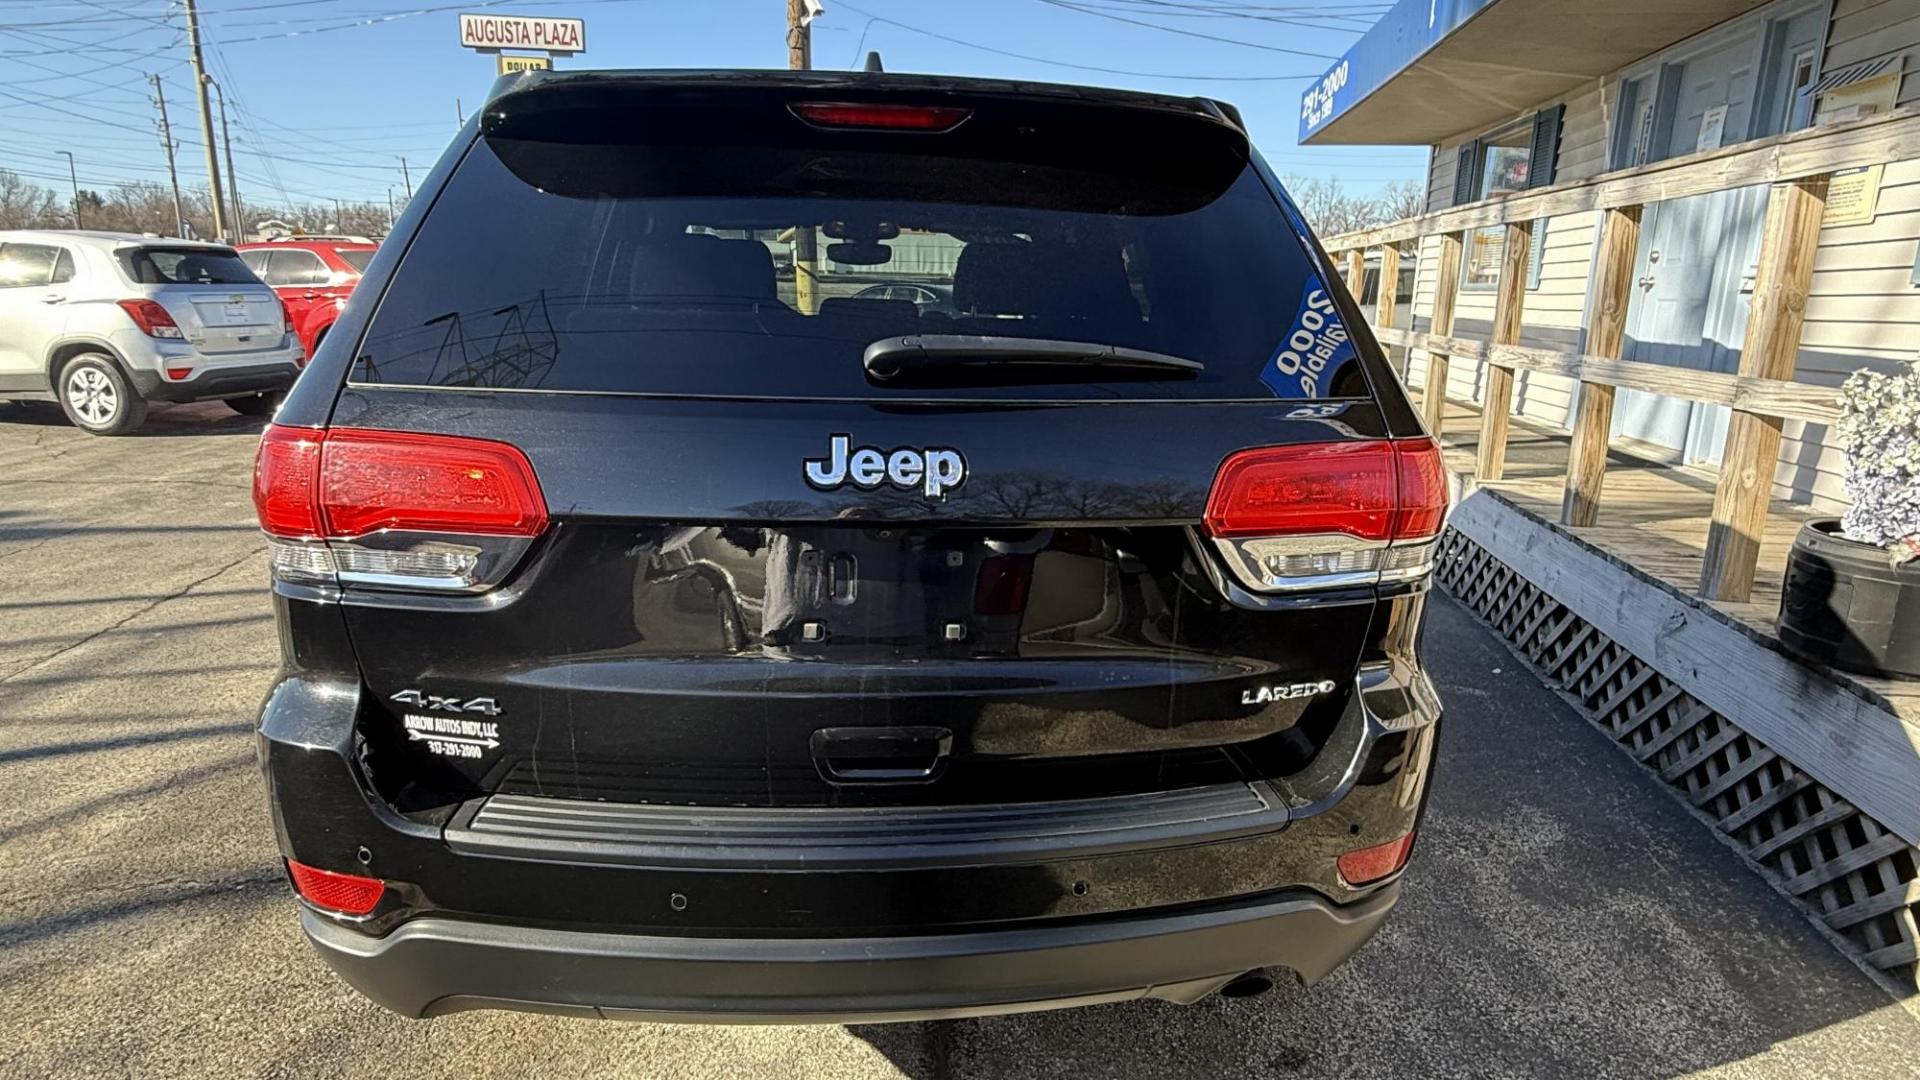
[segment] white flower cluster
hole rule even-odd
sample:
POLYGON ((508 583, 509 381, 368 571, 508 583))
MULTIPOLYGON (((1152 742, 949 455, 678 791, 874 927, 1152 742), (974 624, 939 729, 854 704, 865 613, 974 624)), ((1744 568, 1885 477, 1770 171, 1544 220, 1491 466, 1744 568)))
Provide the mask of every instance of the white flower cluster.
POLYGON ((1853 505, 1842 517, 1842 532, 1848 539, 1889 548, 1920 534, 1920 373, 1886 374, 1863 370, 1851 375, 1842 386, 1837 434, 1846 459, 1845 486, 1853 505))

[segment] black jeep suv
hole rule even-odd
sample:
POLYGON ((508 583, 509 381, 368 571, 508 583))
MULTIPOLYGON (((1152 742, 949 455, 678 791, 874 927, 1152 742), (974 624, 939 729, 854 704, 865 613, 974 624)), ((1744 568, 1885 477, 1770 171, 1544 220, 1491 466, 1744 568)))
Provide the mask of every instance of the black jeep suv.
POLYGON ((407 1016, 496 1007, 618 1017, 747 1021, 926 1018, 1257 989, 1272 967, 1315 981, 1359 948, 1390 911, 1423 808, 1440 707, 1415 651, 1447 486, 1440 459, 1347 293, 1229 106, 1206 100, 1010 82, 869 74, 608 72, 503 79, 419 192, 261 443, 254 481, 285 662, 260 716, 259 753, 305 933, 345 981, 407 1016), (865 291, 876 281, 925 283, 953 297, 941 311, 865 291))

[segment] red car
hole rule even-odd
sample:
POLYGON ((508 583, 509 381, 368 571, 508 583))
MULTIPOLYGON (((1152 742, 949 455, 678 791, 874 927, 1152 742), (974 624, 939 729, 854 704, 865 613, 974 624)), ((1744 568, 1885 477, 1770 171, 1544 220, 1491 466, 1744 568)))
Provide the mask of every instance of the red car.
POLYGON ((244 261, 285 302, 291 323, 300 340, 306 357, 311 358, 324 335, 330 329, 377 248, 375 240, 359 236, 302 236, 238 246, 244 261))

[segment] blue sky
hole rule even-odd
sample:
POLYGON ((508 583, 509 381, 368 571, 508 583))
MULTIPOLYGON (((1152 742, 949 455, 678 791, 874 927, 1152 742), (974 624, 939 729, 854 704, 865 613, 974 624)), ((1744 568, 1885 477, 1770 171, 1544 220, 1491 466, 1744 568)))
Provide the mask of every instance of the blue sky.
MULTIPOLYGON (((228 93, 242 200, 383 199, 402 190, 401 155, 420 177, 454 131, 457 106, 471 111, 493 79, 494 59, 458 47, 459 10, 573 16, 586 20, 588 51, 560 67, 784 67, 784 0, 563 0, 438 6, 433 0, 200 0, 210 71, 228 93)), ((1423 175, 1423 148, 1297 147, 1295 133, 1301 91, 1389 5, 1382 0, 909 0, 824 0, 827 13, 813 24, 815 67, 854 67, 867 49, 879 49, 889 70, 1030 78, 1216 96, 1238 103, 1263 151, 1281 173, 1338 177, 1362 189, 1423 175)), ((179 4, 170 0, 0 0, 0 167, 65 190, 66 149, 75 153, 83 188, 166 178, 146 73, 162 75, 183 184, 204 187, 205 175, 179 4)))

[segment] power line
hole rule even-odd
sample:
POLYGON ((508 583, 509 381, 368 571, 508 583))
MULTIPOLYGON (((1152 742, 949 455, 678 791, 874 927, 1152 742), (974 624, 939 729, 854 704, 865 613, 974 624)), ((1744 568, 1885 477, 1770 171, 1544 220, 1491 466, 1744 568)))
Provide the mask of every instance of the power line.
POLYGON ((1315 52, 1270 45, 1158 24, 1080 5, 1069 0, 1037 0, 1049 6, 1172 34, 1272 52, 1326 60, 1338 59, 1334 54, 1315 52))
POLYGON ((1133 77, 1177 81, 1222 82, 1271 82, 1304 81, 1320 78, 1323 72, 1317 71, 1305 74, 1276 76, 1229 76, 1173 74, 1122 69, 1082 64, 1016 52, 982 44, 898 21, 838 0, 838 7, 875 22, 959 46, 1006 57, 1070 69, 1133 77))
POLYGON ((1367 15, 1347 15, 1324 9, 1286 9, 1250 7, 1239 5, 1195 4, 1166 0, 1077 0, 1086 6, 1140 13, 1151 13, 1164 18, 1227 20, 1238 19, 1341 33, 1361 33, 1389 8, 1379 6, 1367 15), (1280 14, 1289 10, 1301 12, 1297 14, 1280 14), (1343 20, 1337 23, 1324 20, 1343 20))
MULTIPOLYGON (((449 4, 368 16, 341 24, 288 31, 284 33, 259 35, 228 39, 227 44, 238 44, 258 41, 279 40, 286 38, 376 25, 397 20, 450 11, 493 7, 508 3, 519 3, 523 6, 549 6, 551 0, 472 0, 472 2, 449 4)), ((635 0, 569 0, 574 5, 604 3, 627 3, 635 0)), ((277 25, 271 22, 260 25, 277 25)))

